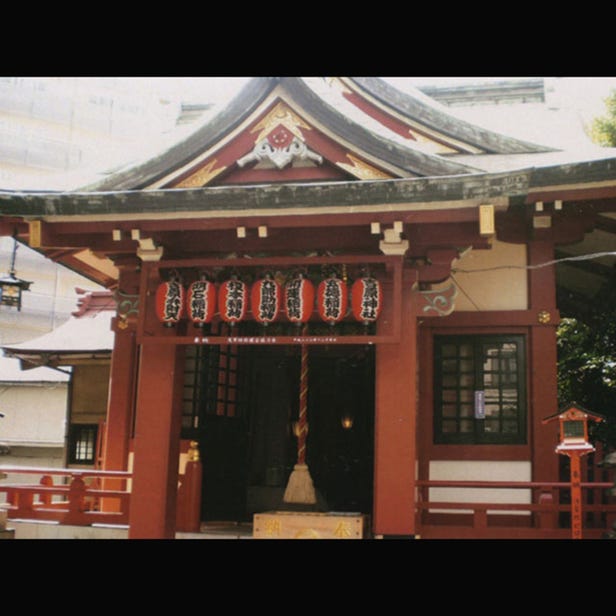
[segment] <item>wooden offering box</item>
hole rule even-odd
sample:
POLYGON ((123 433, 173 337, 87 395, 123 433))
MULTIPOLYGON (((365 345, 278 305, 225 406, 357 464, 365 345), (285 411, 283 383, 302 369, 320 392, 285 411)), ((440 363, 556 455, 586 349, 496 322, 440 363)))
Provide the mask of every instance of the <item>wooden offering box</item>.
POLYGON ((254 515, 253 532, 253 537, 261 539, 361 539, 366 537, 367 529, 367 517, 358 513, 332 512, 325 513, 276 511, 254 515))
POLYGON ((0 539, 14 539, 14 533, 15 533, 14 529, 9 529, 6 527, 7 523, 7 511, 0 507, 0 539))

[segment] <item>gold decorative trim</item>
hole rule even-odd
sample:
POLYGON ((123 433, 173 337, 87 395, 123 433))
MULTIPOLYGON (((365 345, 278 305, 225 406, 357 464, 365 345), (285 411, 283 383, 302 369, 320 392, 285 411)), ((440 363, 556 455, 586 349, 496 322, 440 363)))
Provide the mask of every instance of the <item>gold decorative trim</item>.
POLYGON ((301 129, 311 130, 311 127, 307 124, 297 115, 283 102, 279 102, 252 130, 252 133, 260 131, 255 141, 257 143, 267 137, 271 131, 281 124, 296 137, 304 142, 304 138, 301 129))
POLYGON ((378 179, 392 179, 392 176, 368 164, 349 153, 347 153, 347 157, 351 162, 352 164, 339 162, 336 164, 356 177, 363 180, 378 179))
POLYGON ((354 92, 342 81, 336 77, 327 77, 326 80, 328 87, 335 88, 339 90, 344 94, 351 94, 354 92))
POLYGON ((192 462, 196 462, 200 460, 200 454, 198 445, 197 441, 192 440, 189 444, 189 448, 187 454, 187 461, 192 462))
POLYGON ((212 179, 226 169, 226 166, 222 166, 216 169, 217 159, 213 159, 203 167, 174 186, 178 188, 197 188, 205 185, 212 179))
POLYGON ((426 136, 416 130, 416 129, 409 127, 408 129, 409 135, 413 137, 417 142, 427 147, 429 147, 432 152, 438 154, 455 154, 460 152, 457 150, 432 138, 426 136))
POLYGON ((31 248, 42 248, 42 222, 39 220, 30 220, 29 223, 29 244, 31 248))
POLYGON ((543 310, 538 313, 537 319, 540 324, 546 324, 550 322, 551 320, 551 315, 549 311, 543 310))

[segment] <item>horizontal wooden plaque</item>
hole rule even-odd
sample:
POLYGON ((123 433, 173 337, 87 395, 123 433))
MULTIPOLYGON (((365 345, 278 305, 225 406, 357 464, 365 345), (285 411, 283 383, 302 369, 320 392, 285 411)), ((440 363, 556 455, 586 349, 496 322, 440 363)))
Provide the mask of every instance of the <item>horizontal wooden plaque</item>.
POLYGON ((367 529, 367 516, 356 513, 335 512, 323 513, 274 511, 254 515, 253 530, 253 537, 263 539, 361 539, 366 537, 367 529))

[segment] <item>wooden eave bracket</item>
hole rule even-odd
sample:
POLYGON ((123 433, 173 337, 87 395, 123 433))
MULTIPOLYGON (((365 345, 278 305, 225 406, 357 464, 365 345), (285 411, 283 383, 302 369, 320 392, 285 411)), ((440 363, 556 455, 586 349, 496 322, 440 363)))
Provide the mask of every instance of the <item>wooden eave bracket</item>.
POLYGON ((157 245, 155 241, 151 238, 142 238, 139 229, 133 229, 131 232, 131 238, 139 243, 137 250, 137 256, 143 261, 158 261, 162 258, 164 250, 162 246, 157 245))
MULTIPOLYGON (((383 239, 379 242, 379 247, 382 253, 389 256, 398 255, 404 255, 407 251, 409 247, 409 241, 405 239, 402 239, 403 223, 400 221, 396 221, 392 228, 386 229, 383 230, 383 239)), ((371 228, 373 234, 377 228, 380 232, 380 225, 377 223, 372 223, 371 228)))

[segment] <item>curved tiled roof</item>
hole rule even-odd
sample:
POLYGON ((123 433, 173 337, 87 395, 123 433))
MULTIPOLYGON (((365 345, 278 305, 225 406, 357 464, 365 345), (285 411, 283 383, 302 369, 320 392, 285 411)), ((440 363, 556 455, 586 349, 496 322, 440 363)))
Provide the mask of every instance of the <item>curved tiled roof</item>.
POLYGON ((413 96, 394 87, 381 78, 367 77, 355 77, 343 80, 351 85, 355 85, 361 90, 401 116, 460 141, 473 145, 487 153, 494 154, 508 154, 535 153, 553 151, 551 147, 535 144, 499 134, 477 126, 450 114, 437 103, 418 90, 413 96))
MULTIPOLYGON (((382 161, 397 177, 427 177, 475 173, 481 171, 468 160, 464 164, 442 155, 428 152, 416 142, 408 140, 404 143, 387 135, 386 129, 380 132, 374 129, 374 122, 361 121, 358 114, 350 115, 311 88, 304 79, 296 77, 258 77, 250 80, 233 99, 187 137, 160 153, 140 163, 119 171, 96 183, 83 187, 84 191, 130 190, 144 189, 175 169, 179 169, 200 155, 216 147, 226 137, 248 120, 270 96, 275 93, 285 97, 308 115, 312 121, 335 140, 372 160, 382 161)), ((439 109, 438 104, 429 104, 421 91, 415 97, 398 90, 380 78, 349 78, 342 81, 366 93, 369 100, 415 126, 419 124, 427 129, 488 154, 514 154, 547 152, 553 148, 540 146, 497 134, 464 121, 439 109)))

